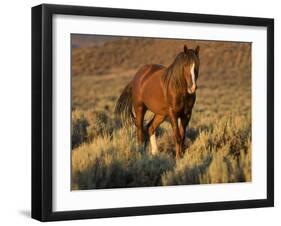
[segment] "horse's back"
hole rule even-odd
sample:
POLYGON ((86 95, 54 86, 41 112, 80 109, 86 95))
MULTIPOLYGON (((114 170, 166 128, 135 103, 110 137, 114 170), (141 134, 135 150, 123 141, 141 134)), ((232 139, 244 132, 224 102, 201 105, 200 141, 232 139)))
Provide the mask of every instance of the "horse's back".
POLYGON ((151 64, 149 65, 145 65, 149 68, 149 72, 152 76, 154 73, 154 72, 158 71, 162 69, 162 70, 167 68, 162 65, 158 64, 151 64))
POLYGON ((134 78, 134 80, 138 81, 146 79, 152 76, 158 71, 162 69, 162 70, 166 68, 162 65, 156 64, 148 64, 143 66, 137 71, 137 72, 134 78))
POLYGON ((161 81, 162 75, 165 73, 166 67, 156 64, 152 64, 150 65, 146 65, 139 69, 134 78, 132 83, 133 87, 133 94, 134 98, 137 102, 141 102, 145 104, 148 109, 155 113, 163 113, 163 109, 165 108, 166 110, 166 105, 164 97, 163 89, 161 81))

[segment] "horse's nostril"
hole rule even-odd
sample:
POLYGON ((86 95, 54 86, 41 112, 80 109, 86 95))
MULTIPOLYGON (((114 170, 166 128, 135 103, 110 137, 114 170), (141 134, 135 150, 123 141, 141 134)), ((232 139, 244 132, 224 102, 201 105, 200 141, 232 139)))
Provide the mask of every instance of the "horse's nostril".
POLYGON ((197 88, 197 85, 195 84, 193 84, 192 89, 194 92, 197 88))

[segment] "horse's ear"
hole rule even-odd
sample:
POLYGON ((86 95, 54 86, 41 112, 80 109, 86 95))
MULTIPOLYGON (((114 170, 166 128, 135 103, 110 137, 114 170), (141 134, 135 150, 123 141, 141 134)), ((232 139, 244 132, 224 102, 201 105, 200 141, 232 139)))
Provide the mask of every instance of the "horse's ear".
POLYGON ((196 55, 199 55, 200 47, 199 45, 198 45, 195 50, 196 55))
POLYGON ((186 54, 188 50, 187 46, 185 44, 184 46, 184 53, 186 54))

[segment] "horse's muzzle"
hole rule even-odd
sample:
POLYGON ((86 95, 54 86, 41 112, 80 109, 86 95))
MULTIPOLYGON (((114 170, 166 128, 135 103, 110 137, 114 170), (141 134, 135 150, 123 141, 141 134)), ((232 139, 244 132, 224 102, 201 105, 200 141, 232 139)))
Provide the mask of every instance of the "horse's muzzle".
POLYGON ((188 87, 187 90, 188 93, 190 94, 194 94, 197 88, 197 85, 195 84, 193 84, 192 87, 188 87))

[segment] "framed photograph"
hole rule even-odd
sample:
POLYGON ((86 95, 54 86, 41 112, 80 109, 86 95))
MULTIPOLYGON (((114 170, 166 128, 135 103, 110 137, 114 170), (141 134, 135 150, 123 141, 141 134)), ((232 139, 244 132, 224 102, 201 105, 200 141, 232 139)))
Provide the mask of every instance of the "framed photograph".
POLYGON ((46 221, 175 213, 184 212, 266 207, 274 206, 274 19, 152 11, 43 4, 32 8, 32 217, 41 221, 46 221))

